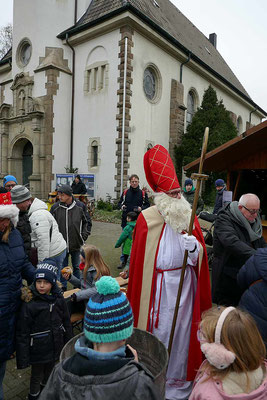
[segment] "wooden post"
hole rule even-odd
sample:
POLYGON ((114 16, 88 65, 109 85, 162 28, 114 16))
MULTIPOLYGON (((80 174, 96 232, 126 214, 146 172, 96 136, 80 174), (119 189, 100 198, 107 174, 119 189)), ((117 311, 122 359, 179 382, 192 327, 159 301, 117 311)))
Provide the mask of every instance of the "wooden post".
MULTIPOLYGON (((199 196, 201 181, 207 179, 209 176, 202 174, 203 165, 207 148, 209 130, 206 126, 204 135, 201 156, 199 166, 199 172, 196 174, 192 174, 192 179, 197 179, 197 183, 195 192, 194 199, 189 227, 188 235, 192 235, 193 226, 196 213, 197 205, 199 196)), ((184 256, 183 263, 179 285, 176 302, 171 331, 169 340, 168 351, 170 357, 176 324, 176 322, 178 317, 178 313, 182 291, 184 279, 185 271, 187 264, 188 251, 186 249, 184 256)))

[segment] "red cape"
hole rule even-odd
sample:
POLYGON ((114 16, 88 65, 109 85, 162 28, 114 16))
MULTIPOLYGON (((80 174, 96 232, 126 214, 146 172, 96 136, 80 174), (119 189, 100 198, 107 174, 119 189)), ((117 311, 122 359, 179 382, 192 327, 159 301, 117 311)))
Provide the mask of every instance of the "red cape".
MULTIPOLYGON (((163 219, 160 215, 155 207, 151 207, 141 213, 137 221, 133 236, 133 243, 131 253, 129 282, 127 295, 132 307, 134 316, 134 326, 143 329, 148 330, 149 316, 152 300, 152 294, 155 281, 155 271, 158 248, 165 224, 163 219)), ((196 266, 195 270, 197 277, 197 287, 195 297, 191 329, 187 371, 187 380, 190 381, 194 380, 197 371, 203 360, 200 344, 197 339, 197 332, 202 312, 208 309, 212 306, 209 272, 206 249, 203 236, 197 218, 195 218, 195 226, 193 234, 203 247, 204 252, 202 260, 201 267, 196 266)))

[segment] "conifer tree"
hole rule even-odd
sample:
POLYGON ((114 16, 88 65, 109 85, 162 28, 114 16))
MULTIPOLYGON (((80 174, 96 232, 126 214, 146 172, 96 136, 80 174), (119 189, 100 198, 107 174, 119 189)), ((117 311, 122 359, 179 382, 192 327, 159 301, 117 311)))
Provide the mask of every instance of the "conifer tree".
MULTIPOLYGON (((210 151, 221 145, 231 139, 237 136, 237 129, 231 119, 230 114, 223 105, 223 101, 218 101, 216 92, 210 85, 204 93, 203 100, 201 106, 194 115, 191 123, 188 127, 186 132, 182 137, 181 145, 175 147, 175 158, 177 173, 181 178, 182 167, 199 157, 201 153, 202 143, 205 127, 209 127, 209 138, 207 151, 210 151)), ((223 175, 217 173, 215 177, 209 172, 210 179, 205 186, 204 200, 209 203, 213 201, 213 196, 211 192, 212 185, 215 180, 223 175)))

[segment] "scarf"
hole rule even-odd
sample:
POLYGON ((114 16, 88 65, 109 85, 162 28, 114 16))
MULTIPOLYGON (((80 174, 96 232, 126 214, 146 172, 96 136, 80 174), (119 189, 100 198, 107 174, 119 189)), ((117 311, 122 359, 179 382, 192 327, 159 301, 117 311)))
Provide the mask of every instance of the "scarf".
POLYGON ((251 223, 245 218, 241 212, 238 207, 238 203, 239 202, 235 201, 230 204, 230 211, 231 213, 240 224, 242 226, 247 230, 251 242, 256 241, 256 240, 261 238, 262 236, 262 227, 260 219, 258 215, 257 217, 253 223, 251 223))
POLYGON ((75 351, 85 357, 92 360, 92 359, 99 360, 113 359, 120 358, 125 358, 126 356, 126 349, 124 345, 116 350, 112 352, 105 352, 107 353, 97 351, 91 348, 86 345, 84 337, 80 337, 76 342, 75 345, 75 351))

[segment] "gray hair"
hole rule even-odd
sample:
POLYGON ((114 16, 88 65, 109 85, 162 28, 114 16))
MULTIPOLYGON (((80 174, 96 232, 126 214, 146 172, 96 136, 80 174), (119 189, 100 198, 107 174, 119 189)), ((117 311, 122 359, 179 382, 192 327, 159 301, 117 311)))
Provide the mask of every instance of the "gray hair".
POLYGON ((250 193, 246 193, 248 194, 243 194, 240 198, 238 202, 238 205, 246 206, 247 203, 249 199, 258 200, 260 203, 260 200, 257 195, 250 193))

